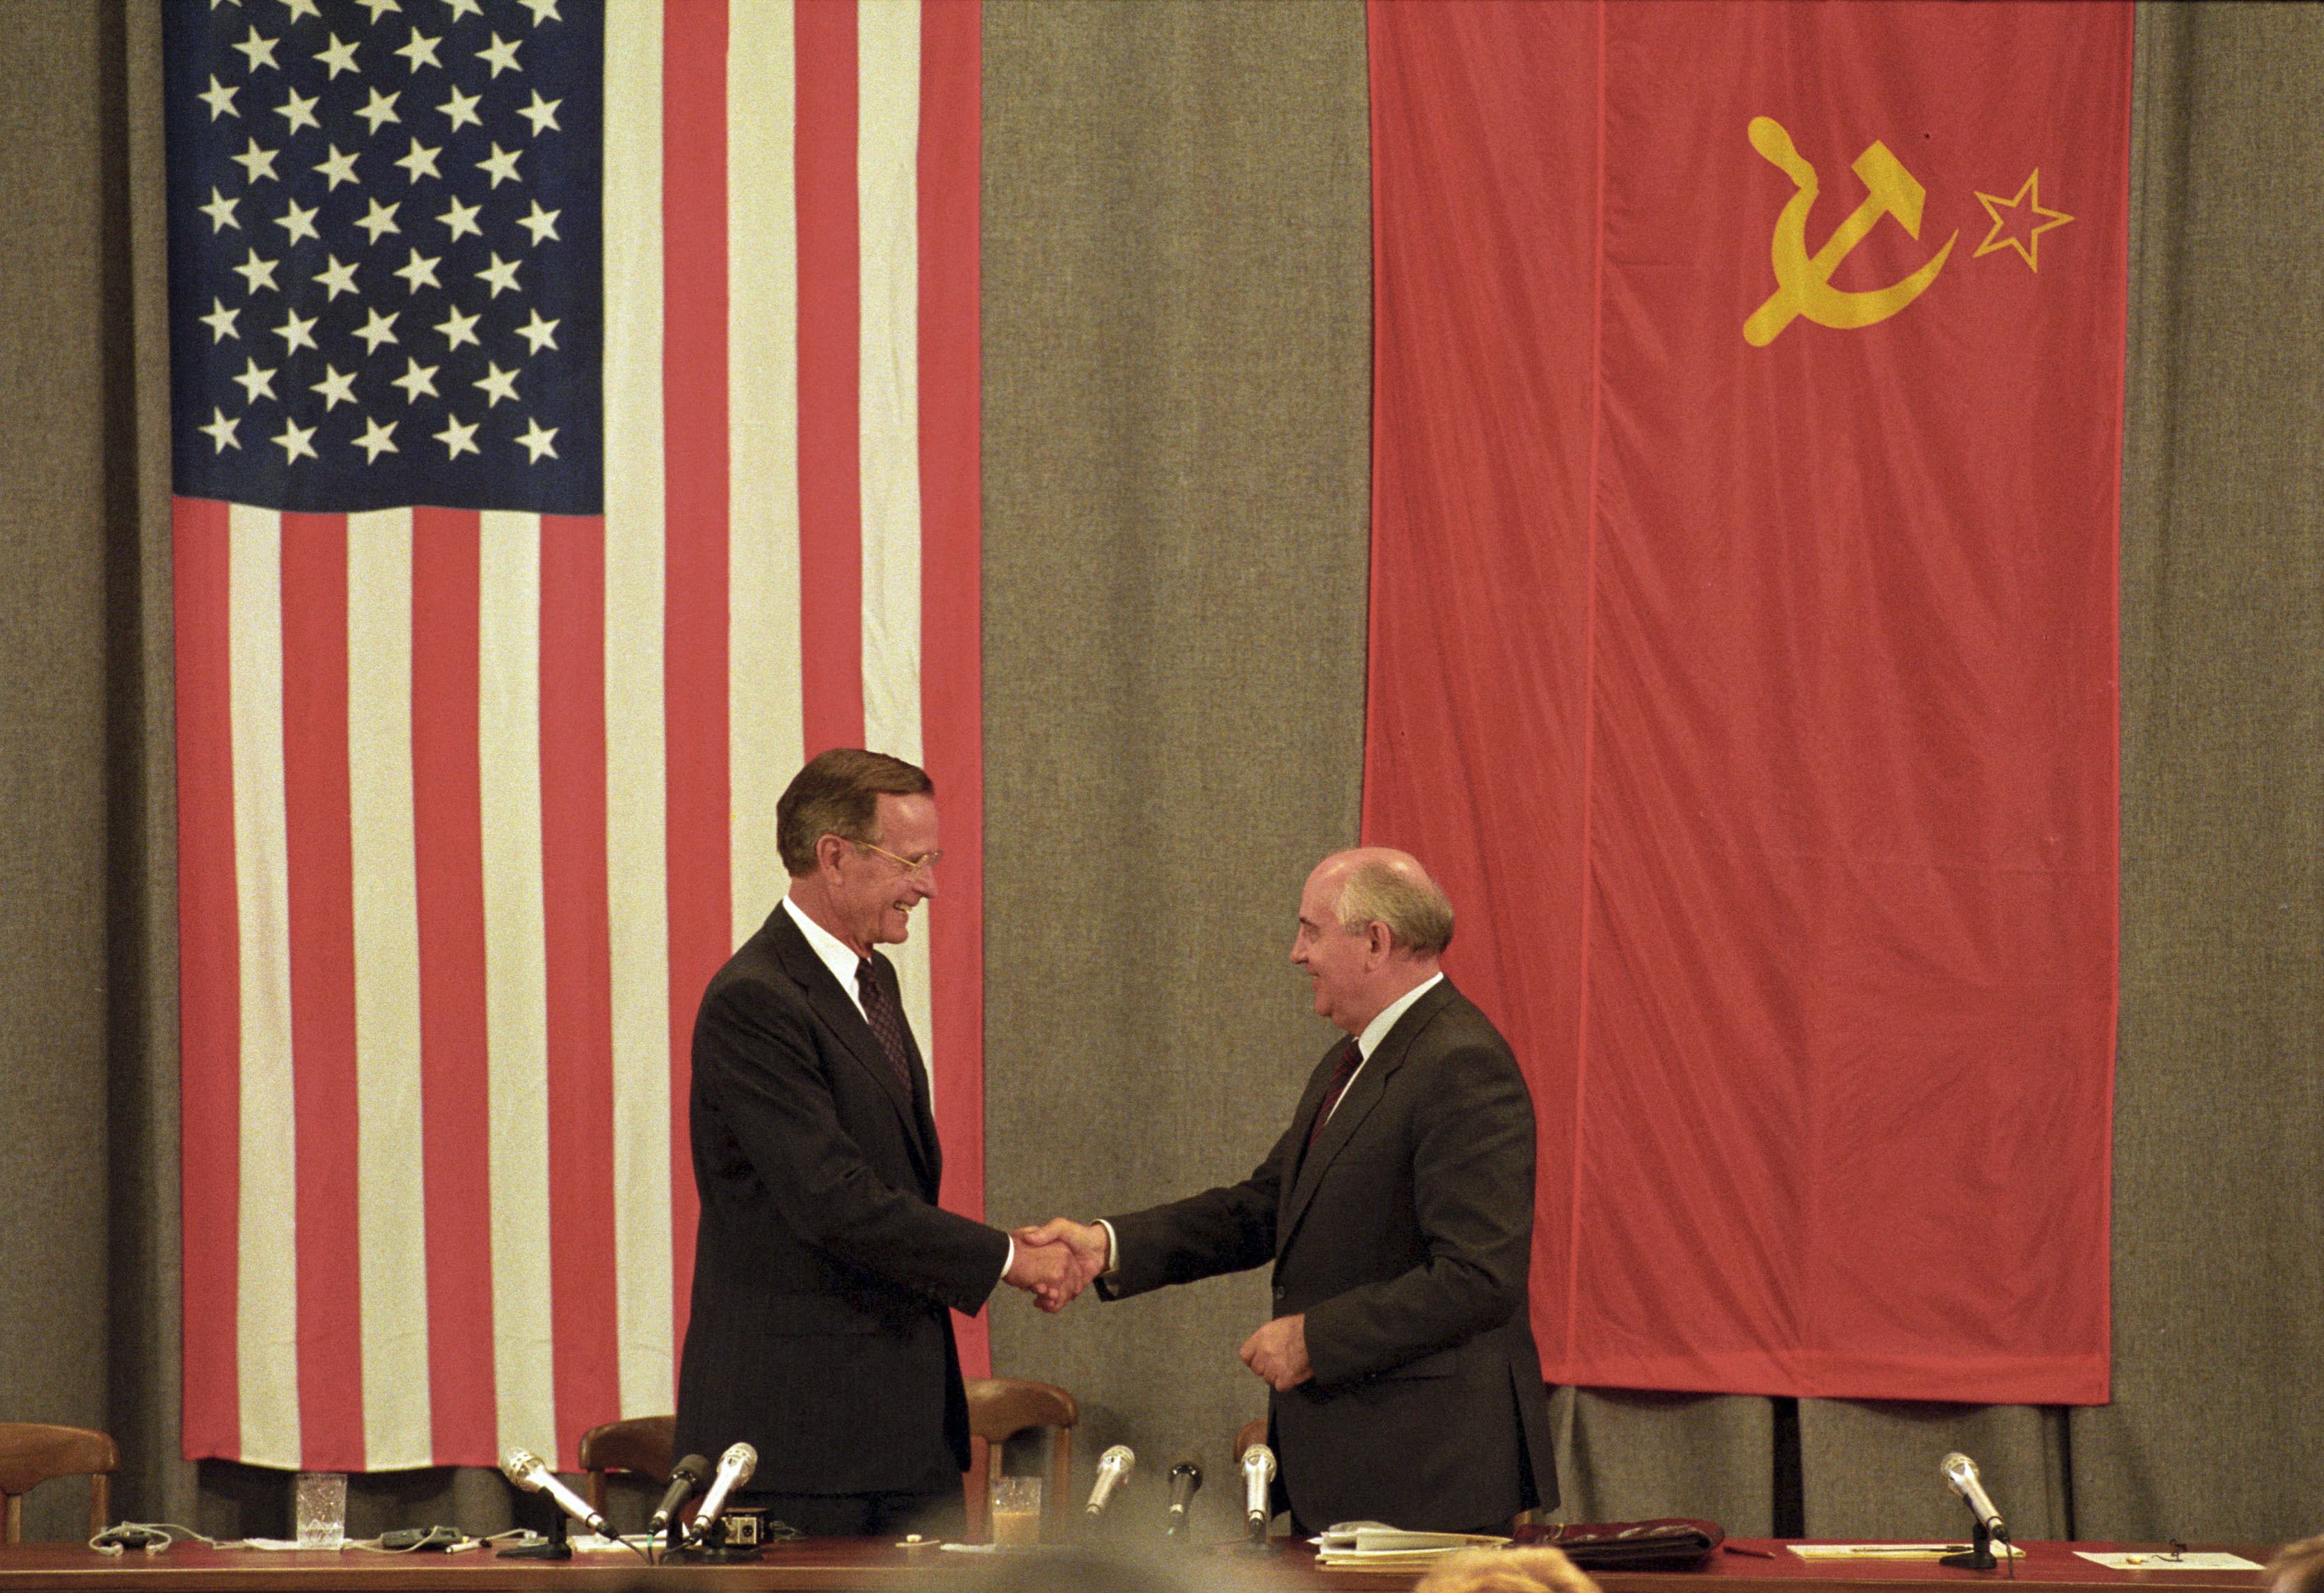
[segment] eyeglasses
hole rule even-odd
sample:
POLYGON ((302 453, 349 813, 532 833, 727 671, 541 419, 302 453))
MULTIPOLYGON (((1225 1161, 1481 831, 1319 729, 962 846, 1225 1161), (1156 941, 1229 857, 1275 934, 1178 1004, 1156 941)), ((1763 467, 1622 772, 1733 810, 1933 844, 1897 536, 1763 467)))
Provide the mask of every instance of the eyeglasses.
POLYGON ((853 840, 853 844, 897 862, 908 877, 925 875, 932 877, 934 869, 941 862, 944 854, 939 849, 910 858, 900 856, 868 842, 853 840))

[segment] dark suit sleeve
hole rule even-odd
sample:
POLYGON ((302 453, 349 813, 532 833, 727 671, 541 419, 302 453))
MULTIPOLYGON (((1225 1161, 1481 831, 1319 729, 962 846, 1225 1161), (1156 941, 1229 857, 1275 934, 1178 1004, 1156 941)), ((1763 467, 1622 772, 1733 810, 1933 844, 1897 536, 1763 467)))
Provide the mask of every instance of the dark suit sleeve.
POLYGON ((711 1091, 765 1187, 776 1218, 799 1238, 841 1261, 967 1313, 977 1310, 999 1281, 1010 1246, 1005 1233, 941 1209, 884 1180, 874 1171, 840 1121, 806 1009, 745 979, 727 984, 703 1008, 695 1038, 694 1066, 712 1071, 711 1091))
POLYGON ((1449 1050, 1407 1082, 1416 1087, 1411 1121, 1413 1205, 1427 1254, 1425 1261, 1391 1278, 1347 1290, 1307 1309, 1304 1334, 1315 1380, 1324 1387, 1376 1374, 1503 1325, 1523 1304, 1528 1268, 1534 1201, 1535 1139, 1531 1097, 1507 1048, 1472 1040, 1449 1050))
POLYGON ((1283 1169, 1291 1148, 1292 1132, 1288 1131, 1246 1181, 1128 1215, 1109 1218, 1119 1245, 1115 1273, 1099 1281, 1100 1294, 1106 1299, 1121 1298, 1159 1287, 1258 1266, 1272 1260, 1283 1169))

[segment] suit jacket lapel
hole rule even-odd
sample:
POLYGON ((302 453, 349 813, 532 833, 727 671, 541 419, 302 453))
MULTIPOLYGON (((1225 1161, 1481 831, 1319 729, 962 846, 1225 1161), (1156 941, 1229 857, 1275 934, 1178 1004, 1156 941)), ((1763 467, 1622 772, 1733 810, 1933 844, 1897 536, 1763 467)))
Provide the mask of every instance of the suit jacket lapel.
MULTIPOLYGON (((1277 1257, 1282 1257, 1332 1162, 1360 1132, 1367 1117, 1383 1098, 1388 1079, 1404 1063, 1415 1040, 1449 998, 1452 986, 1443 981, 1407 1009, 1361 1066, 1298 1168, 1297 1177, 1289 1189, 1277 1225, 1277 1257)), ((1319 1071, 1320 1082, 1311 1083, 1310 1099, 1303 1099, 1299 1121, 1302 1142, 1318 1108, 1329 1075, 1319 1071)))
MULTIPOLYGON (((922 1130, 927 1116, 917 1099, 918 1089, 908 1092, 859 1008, 779 905, 767 923, 779 963, 807 996, 811 1008, 841 1042, 857 1064, 869 1073, 904 1121, 918 1161, 928 1161, 932 1137, 922 1130)), ((916 1075, 926 1071, 915 1065, 916 1075)))

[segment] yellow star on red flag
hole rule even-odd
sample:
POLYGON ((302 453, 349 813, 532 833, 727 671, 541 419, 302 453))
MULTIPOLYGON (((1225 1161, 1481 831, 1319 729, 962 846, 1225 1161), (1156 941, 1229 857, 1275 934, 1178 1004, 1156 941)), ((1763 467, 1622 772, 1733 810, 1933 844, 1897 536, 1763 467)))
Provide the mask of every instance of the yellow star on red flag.
POLYGON ((2042 233, 2076 219, 2071 215, 2044 207, 2039 198, 2039 168, 2031 172, 2014 198, 2006 198, 1976 190, 1975 196, 1993 220, 1993 226, 1976 251, 1973 259, 2006 248, 2015 248, 2031 269, 2038 272, 2038 241, 2042 233), (2010 230, 2011 216, 2003 215, 2005 211, 2015 213, 2029 209, 2033 217, 2040 218, 2021 236, 2010 230))

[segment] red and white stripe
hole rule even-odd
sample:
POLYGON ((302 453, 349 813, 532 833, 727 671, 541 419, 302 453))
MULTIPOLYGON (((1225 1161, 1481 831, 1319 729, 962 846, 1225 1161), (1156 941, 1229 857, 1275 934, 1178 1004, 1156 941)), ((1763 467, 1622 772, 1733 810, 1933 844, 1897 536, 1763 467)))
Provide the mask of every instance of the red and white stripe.
POLYGON ((598 1422, 672 1409, 696 1215, 686 1132, 688 1037, 704 982, 781 895, 774 799, 808 752, 863 743, 926 763, 937 783, 948 863, 902 964, 908 1002, 930 1058, 954 1209, 982 1212, 978 362, 978 10, 973 0, 635 1, 607 9, 605 508, 593 519, 428 509, 307 516, 177 501, 187 1455, 342 1471, 490 1462, 515 1444, 573 1463, 579 1433, 598 1422))

